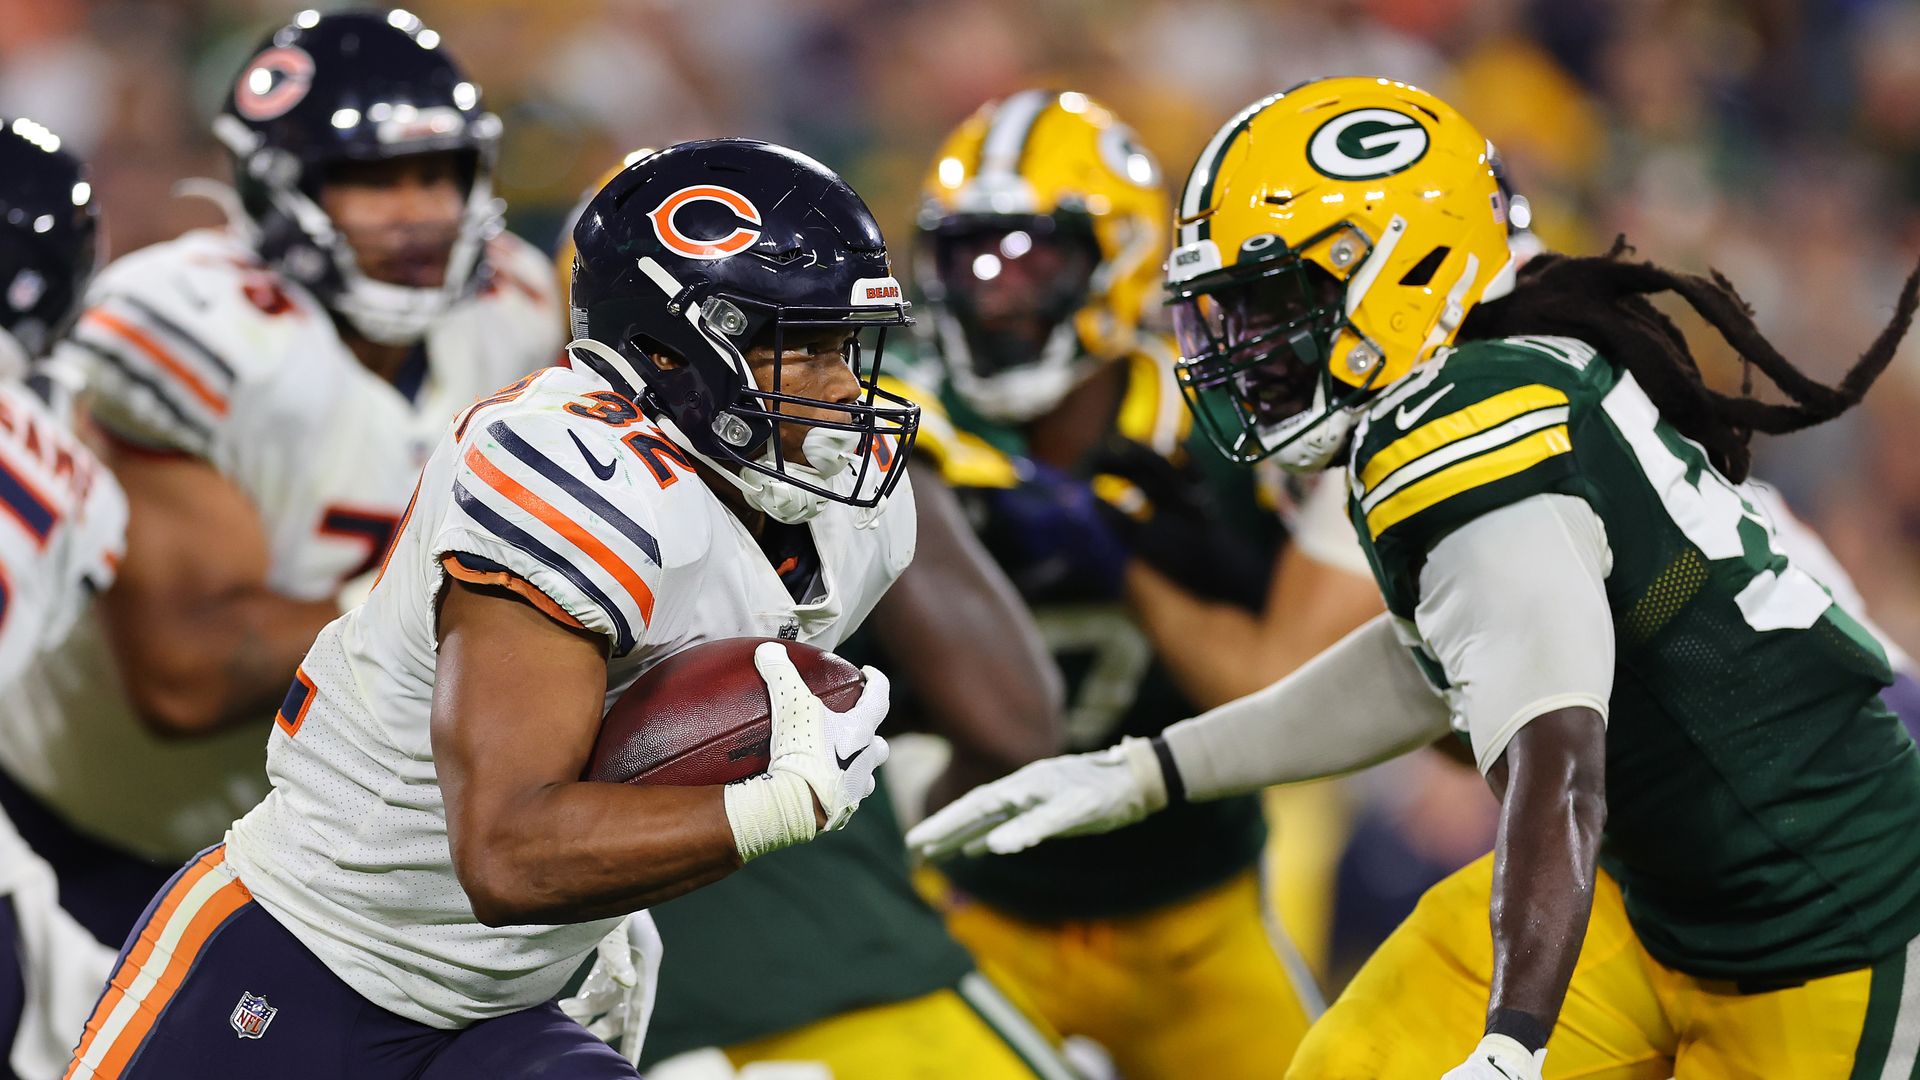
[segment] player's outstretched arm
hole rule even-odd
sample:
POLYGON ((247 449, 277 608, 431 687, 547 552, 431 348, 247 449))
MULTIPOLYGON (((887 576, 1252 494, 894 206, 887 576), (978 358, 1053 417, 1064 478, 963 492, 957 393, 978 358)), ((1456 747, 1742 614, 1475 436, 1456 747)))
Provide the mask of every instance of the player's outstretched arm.
MULTIPOLYGON (((1289 540, 1276 558, 1266 595, 1258 610, 1208 597, 1156 569, 1151 559, 1138 558, 1127 567, 1127 595, 1161 662, 1167 666, 1184 694, 1202 708, 1211 708, 1254 693, 1285 677, 1383 609, 1383 601, 1345 513, 1344 472, 1322 475, 1291 523, 1289 540)), ((1169 516, 1158 509, 1143 531, 1169 516)), ((1186 527, 1223 527, 1226 523, 1215 521, 1186 527)))
POLYGON ((951 741, 954 757, 928 794, 928 807, 944 806, 960 793, 1062 749, 1064 741, 1064 684, 1027 607, 968 525, 959 502, 935 467, 916 458, 909 466, 915 497, 918 537, 914 561, 876 607, 870 619, 887 651, 891 668, 904 673, 926 707, 933 730, 951 741))
POLYGON ((1131 823, 1174 800, 1202 801, 1351 771, 1429 743, 1449 729, 1447 707, 1432 693, 1383 614, 1368 622, 1293 674, 1264 690, 1172 726, 1155 739, 1129 739, 1103 751, 1044 760, 969 793, 908 832, 908 843, 926 856, 1017 852, 1052 837, 1109 831, 1131 823))
POLYGON ((115 584, 102 598, 105 631, 137 715, 156 734, 186 737, 204 735, 249 723, 265 726, 317 632, 340 613, 334 601, 299 601, 268 589, 269 545, 256 510, 243 492, 204 461, 186 456, 157 456, 122 450, 109 459, 129 498, 128 550, 115 584))

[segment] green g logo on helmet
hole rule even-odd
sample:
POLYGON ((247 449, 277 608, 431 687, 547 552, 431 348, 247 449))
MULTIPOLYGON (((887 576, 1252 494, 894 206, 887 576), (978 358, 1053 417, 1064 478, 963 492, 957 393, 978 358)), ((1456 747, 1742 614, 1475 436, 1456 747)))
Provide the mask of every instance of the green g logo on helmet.
POLYGON ((1428 131, 1412 116, 1385 108, 1362 108, 1340 114, 1320 126, 1309 140, 1307 155, 1310 163, 1318 172, 1335 179, 1353 181, 1380 178, 1403 171, 1419 161, 1427 152, 1430 142, 1428 131))

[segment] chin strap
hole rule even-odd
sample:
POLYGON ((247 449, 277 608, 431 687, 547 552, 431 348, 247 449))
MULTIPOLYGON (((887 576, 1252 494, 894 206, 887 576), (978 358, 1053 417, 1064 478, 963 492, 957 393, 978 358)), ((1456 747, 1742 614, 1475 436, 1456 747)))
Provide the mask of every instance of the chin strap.
MULTIPOLYGON (((740 491, 748 504, 784 524, 797 525, 811 521, 836 500, 756 471, 730 467, 700 452, 670 418, 660 417, 655 421, 670 440, 708 466, 716 475, 740 491)), ((784 463, 784 472, 824 487, 856 461, 859 433, 814 427, 803 440, 803 450, 808 461, 819 466, 802 465, 790 459, 784 463)), ((880 507, 854 507, 854 526, 860 530, 877 526, 880 507)), ((769 449, 757 460, 772 467, 774 460, 769 449)))

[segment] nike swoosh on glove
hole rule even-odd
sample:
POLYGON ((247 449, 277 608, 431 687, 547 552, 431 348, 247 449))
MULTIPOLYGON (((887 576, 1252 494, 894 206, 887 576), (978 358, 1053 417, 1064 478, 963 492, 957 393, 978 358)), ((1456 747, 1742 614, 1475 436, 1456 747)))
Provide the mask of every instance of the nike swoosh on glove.
POLYGON ((926 858, 938 859, 960 852, 968 855, 1016 853, 1049 838, 1110 831, 1128 825, 1167 805, 1164 775, 1149 740, 1130 737, 1105 750, 1041 760, 967 793, 910 830, 906 839, 910 847, 926 858))
POLYGON ((1530 1053, 1519 1042, 1506 1035, 1490 1034, 1484 1037, 1465 1063, 1445 1073, 1441 1080, 1542 1080, 1546 1049, 1530 1053))
POLYGON ((815 834, 814 800, 825 817, 824 832, 842 828, 875 786, 874 772, 888 757, 887 741, 875 733, 890 708, 890 688, 886 676, 873 667, 862 668, 865 684, 859 700, 844 713, 828 709, 808 687, 781 642, 765 642, 755 649, 754 662, 769 691, 772 727, 768 774, 724 788, 726 813, 743 861, 811 839, 815 834))

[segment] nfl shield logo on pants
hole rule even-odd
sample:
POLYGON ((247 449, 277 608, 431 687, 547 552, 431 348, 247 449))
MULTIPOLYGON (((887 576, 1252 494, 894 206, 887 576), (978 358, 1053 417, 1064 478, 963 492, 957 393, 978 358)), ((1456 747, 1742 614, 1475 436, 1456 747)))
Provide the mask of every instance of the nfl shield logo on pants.
POLYGON ((230 1016, 230 1024, 240 1038, 261 1038, 279 1010, 270 1006, 265 998, 244 991, 241 998, 230 1016))

